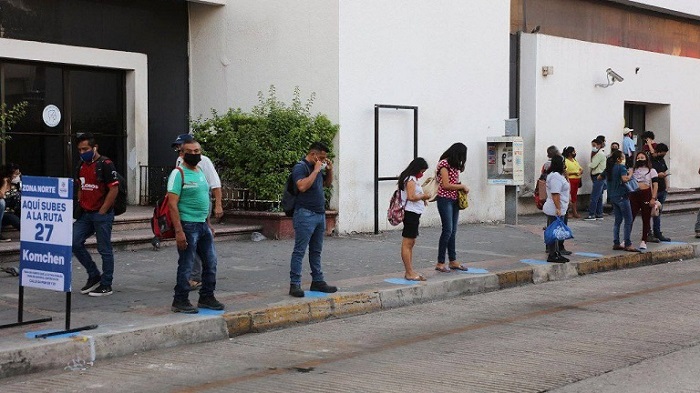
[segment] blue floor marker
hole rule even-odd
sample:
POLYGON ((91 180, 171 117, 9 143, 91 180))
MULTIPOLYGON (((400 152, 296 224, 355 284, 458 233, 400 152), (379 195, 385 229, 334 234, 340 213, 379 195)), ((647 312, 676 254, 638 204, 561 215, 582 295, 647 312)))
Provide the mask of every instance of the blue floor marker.
POLYGON ((224 313, 224 310, 215 310, 203 308, 199 308, 199 313, 197 314, 192 314, 195 315, 220 315, 224 313))
POLYGON ((663 244, 672 245, 682 245, 689 244, 685 242, 671 241, 669 242, 661 242, 662 246, 663 244))
POLYGON ((305 295, 305 297, 314 298, 318 298, 327 297, 328 295, 327 293, 316 291, 304 291, 305 295))
POLYGON ((486 269, 480 268, 475 268, 469 267, 467 271, 453 270, 459 273, 468 274, 486 274, 490 272, 486 269))
POLYGON ((403 285, 413 285, 418 283, 418 281, 406 280, 407 279, 397 278, 388 278, 390 279, 385 279, 384 281, 389 283, 403 285))
POLYGON ((576 252, 573 254, 580 256, 598 258, 603 257, 603 255, 602 254, 583 252, 576 252))
MULTIPOLYGON (((48 330, 43 330, 24 333, 26 338, 35 339, 37 335, 48 333, 50 333, 60 331, 59 329, 46 329, 48 330)), ((71 333, 67 333, 59 335, 51 336, 45 338, 47 339, 68 338, 77 336, 81 333, 79 332, 75 332, 71 333)))
POLYGON ((520 262, 533 265, 545 265, 549 264, 548 262, 544 260, 528 259, 521 259, 520 262))

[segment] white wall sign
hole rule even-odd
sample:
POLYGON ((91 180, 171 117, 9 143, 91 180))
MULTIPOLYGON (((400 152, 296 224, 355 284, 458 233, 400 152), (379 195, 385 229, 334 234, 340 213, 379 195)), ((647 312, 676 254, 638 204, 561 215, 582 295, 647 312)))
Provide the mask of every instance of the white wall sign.
POLYGON ((56 127, 60 123, 61 119, 61 114, 60 110, 56 105, 50 104, 45 107, 42 115, 44 123, 49 127, 56 127))

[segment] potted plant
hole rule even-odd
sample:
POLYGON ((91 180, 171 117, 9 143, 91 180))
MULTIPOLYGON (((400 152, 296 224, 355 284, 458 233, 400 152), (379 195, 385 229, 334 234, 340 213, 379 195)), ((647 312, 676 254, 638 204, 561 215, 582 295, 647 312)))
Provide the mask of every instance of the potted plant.
MULTIPOLYGON (((245 202, 227 211, 227 217, 232 217, 236 222, 263 224, 265 236, 275 238, 294 237, 291 221, 281 210, 279 205, 288 174, 295 163, 305 156, 312 142, 321 141, 330 147, 340 127, 321 114, 312 115, 311 110, 315 96, 313 92, 306 102, 302 104, 299 87, 295 88, 290 106, 277 99, 275 87, 271 86, 266 97, 262 92, 258 93, 259 102, 249 114, 239 109, 229 109, 224 115, 212 110, 212 117, 208 119, 199 118, 191 123, 195 138, 201 143, 203 152, 213 160, 224 183, 230 188, 246 189, 250 194, 245 202)), ((328 211, 327 232, 333 231, 338 212, 328 211)), ((326 201, 327 207, 333 190, 326 188, 326 201)), ((333 152, 329 152, 329 157, 333 158, 333 152)))

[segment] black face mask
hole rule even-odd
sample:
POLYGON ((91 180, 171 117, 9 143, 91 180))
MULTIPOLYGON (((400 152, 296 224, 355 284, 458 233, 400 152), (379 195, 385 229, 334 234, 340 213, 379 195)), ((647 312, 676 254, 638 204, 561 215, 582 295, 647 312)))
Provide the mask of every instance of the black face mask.
POLYGON ((185 153, 183 159, 184 162, 191 166, 196 166, 201 160, 201 154, 195 154, 185 153))
POLYGON ((645 160, 637 160, 636 162, 636 166, 639 167, 646 166, 647 161, 645 160))

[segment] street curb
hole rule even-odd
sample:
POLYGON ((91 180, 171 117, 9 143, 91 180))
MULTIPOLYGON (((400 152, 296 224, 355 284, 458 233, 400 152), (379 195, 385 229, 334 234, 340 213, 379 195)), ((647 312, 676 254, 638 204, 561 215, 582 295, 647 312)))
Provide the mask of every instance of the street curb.
POLYGON ((292 299, 263 308, 225 313, 221 315, 203 316, 169 316, 146 326, 119 329, 102 326, 92 334, 87 333, 76 337, 37 341, 21 348, 0 352, 0 378, 20 375, 52 369, 86 367, 97 361, 155 349, 221 340, 245 334, 317 322, 329 319, 362 314, 467 295, 483 293, 525 285, 564 280, 595 273, 657 264, 700 257, 700 243, 670 246, 659 250, 643 253, 629 253, 560 264, 535 265, 501 272, 474 275, 461 273, 450 275, 444 279, 437 279, 406 286, 354 293, 337 293, 321 298, 298 300, 292 299))

